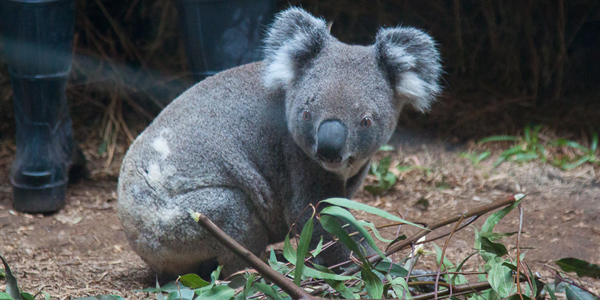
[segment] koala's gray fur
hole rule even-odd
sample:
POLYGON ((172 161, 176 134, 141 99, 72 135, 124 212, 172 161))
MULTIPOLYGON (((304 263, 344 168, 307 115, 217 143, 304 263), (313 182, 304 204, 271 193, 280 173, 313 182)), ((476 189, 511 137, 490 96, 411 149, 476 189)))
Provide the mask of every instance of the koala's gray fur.
MULTIPOLYGON (((300 214, 308 205, 332 197, 351 197, 361 184, 367 172, 371 157, 393 134, 402 106, 408 103, 421 110, 427 109, 439 90, 440 65, 439 55, 431 38, 419 30, 403 27, 380 29, 372 46, 353 46, 342 43, 330 35, 325 22, 298 8, 291 8, 279 14, 269 31, 265 49, 265 60, 225 71, 199 83, 174 100, 135 141, 124 158, 118 185, 119 213, 126 235, 133 249, 159 274, 180 274, 202 271, 210 260, 224 265, 223 274, 230 274, 247 266, 190 219, 187 209, 204 213, 226 232, 254 253, 259 254, 271 243, 282 241, 293 223, 298 220, 301 227, 309 214, 300 214), (316 153, 324 148, 332 151, 316 153)), ((320 255, 323 261, 330 264, 348 259, 349 252, 342 247, 334 247, 320 255)), ((329 236, 321 227, 315 226, 315 235, 329 236)))

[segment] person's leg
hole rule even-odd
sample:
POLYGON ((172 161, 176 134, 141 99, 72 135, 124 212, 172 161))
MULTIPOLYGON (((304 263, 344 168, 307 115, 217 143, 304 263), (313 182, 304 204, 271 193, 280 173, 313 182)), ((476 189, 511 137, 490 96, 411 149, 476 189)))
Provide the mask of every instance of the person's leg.
POLYGON ((11 169, 10 178, 13 189, 13 207, 19 211, 35 213, 45 213, 59 210, 65 204, 65 196, 74 145, 72 132, 65 92, 72 61, 72 44, 75 20, 74 13, 74 0, 0 0, 0 28, 4 53, 12 84, 16 126, 17 153, 11 169))
POLYGON ((275 0, 223 0, 215 1, 177 0, 178 11, 180 15, 180 24, 186 49, 190 70, 195 81, 200 81, 221 71, 245 64, 261 60, 261 43, 265 29, 272 21, 275 10, 275 0))

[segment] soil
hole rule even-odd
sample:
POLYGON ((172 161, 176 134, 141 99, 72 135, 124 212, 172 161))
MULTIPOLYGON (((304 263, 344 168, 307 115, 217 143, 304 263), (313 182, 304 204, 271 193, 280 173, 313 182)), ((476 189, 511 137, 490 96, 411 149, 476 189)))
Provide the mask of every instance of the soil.
MULTIPOLYGON (((378 197, 362 191, 357 194, 357 200, 402 216, 411 221, 430 223, 517 193, 527 194, 522 204, 523 211, 522 234, 518 244, 526 251, 525 262, 547 280, 551 280, 551 267, 555 260, 566 257, 576 257, 596 264, 600 264, 600 168, 588 165, 566 172, 538 161, 523 164, 504 163, 492 170, 492 165, 501 150, 493 149, 492 157, 475 166, 459 153, 482 151, 472 143, 454 145, 445 143, 438 139, 424 139, 411 132, 398 132, 391 143, 396 149, 391 152, 379 152, 378 158, 391 154, 394 165, 419 166, 397 174, 400 178, 391 190, 378 197)), ((11 162, 15 152, 14 141, 4 139, 0 143, 0 252, 9 263, 22 289, 34 294, 42 290, 59 299, 94 295, 115 294, 130 299, 141 299, 149 296, 133 290, 154 286, 154 274, 129 247, 116 214, 116 186, 120 162, 127 146, 118 145, 108 168, 106 154, 98 155, 98 144, 90 143, 82 146, 88 160, 91 173, 89 178, 70 186, 67 204, 61 211, 50 215, 34 215, 15 212, 12 208, 12 195, 8 177, 11 162)), ((445 255, 456 264, 473 252, 474 229, 471 225, 451 236, 445 255)), ((519 215, 516 209, 497 225, 497 232, 515 232, 519 226, 519 215)), ((436 270, 430 255, 416 268, 436 270)), ((585 279, 583 284, 598 292, 599 282, 585 279)), ((511 249, 515 249, 516 235, 502 241, 511 249)), ((386 222, 358 213, 359 217, 368 218, 381 225, 386 222)), ((396 234, 397 228, 383 230, 390 238, 396 234)), ((468 268, 476 268, 477 261, 471 259, 468 268)), ((448 238, 436 241, 442 247, 448 238)), ((474 223, 479 228, 485 217, 474 223)), ((374 179, 370 176, 365 184, 372 184, 374 179)), ((405 257, 406 253, 400 253, 396 258, 405 257)), ((407 225, 401 230, 412 231, 407 225)), ((429 245, 426 250, 434 251, 429 245)))

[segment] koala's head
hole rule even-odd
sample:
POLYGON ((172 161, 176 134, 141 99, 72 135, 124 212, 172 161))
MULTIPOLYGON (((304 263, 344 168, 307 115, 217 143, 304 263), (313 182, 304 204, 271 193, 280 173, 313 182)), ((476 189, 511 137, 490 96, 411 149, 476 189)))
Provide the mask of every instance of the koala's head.
POLYGON ((266 86, 272 89, 282 89, 285 93, 286 116, 288 128, 294 140, 303 151, 321 164, 323 168, 347 178, 355 174, 381 146, 387 142, 395 129, 401 109, 407 103, 420 110, 427 110, 440 89, 438 83, 441 71, 438 52, 430 36, 418 29, 402 27, 380 29, 372 46, 357 46, 341 43, 330 34, 325 22, 298 8, 291 8, 279 14, 269 31, 265 49, 265 66, 263 78, 266 86))

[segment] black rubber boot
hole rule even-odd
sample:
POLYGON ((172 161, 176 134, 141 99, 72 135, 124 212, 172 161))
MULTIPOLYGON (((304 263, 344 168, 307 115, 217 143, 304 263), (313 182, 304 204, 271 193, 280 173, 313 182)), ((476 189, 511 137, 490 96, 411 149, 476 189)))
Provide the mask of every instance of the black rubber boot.
POLYGON ((64 204, 74 144, 65 91, 72 60, 72 44, 74 28, 74 0, 0 0, 0 27, 5 55, 14 94, 14 103, 16 126, 17 153, 11 169, 10 178, 13 189, 13 207, 18 211, 34 213, 47 213, 59 210, 64 204))
POLYGON ((275 10, 275 0, 177 0, 178 9, 180 16, 182 30, 189 64, 195 81, 200 81, 221 71, 244 64, 261 60, 261 41, 267 25, 271 24, 275 10))

